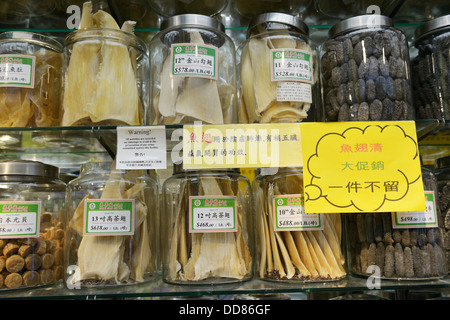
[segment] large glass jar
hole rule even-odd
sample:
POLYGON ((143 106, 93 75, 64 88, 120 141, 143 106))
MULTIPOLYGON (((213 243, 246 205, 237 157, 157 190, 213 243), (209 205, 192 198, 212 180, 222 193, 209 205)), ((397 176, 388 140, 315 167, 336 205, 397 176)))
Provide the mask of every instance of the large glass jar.
POLYGON ((326 121, 411 120, 415 118, 412 100, 408 45, 404 34, 393 26, 393 22, 389 17, 378 15, 363 15, 350 18, 337 23, 329 30, 329 38, 322 46, 321 69, 325 115, 326 121))
POLYGON ((0 33, 0 127, 47 127, 60 125, 62 116, 61 105, 63 50, 62 44, 50 37, 36 33, 19 31, 0 33))
POLYGON ((197 121, 209 124, 222 124, 237 123, 236 102, 236 82, 235 49, 234 43, 225 33, 225 28, 217 19, 207 16, 195 14, 184 14, 171 17, 163 21, 160 27, 161 31, 149 43, 151 67, 150 76, 151 91, 150 98, 151 105, 150 118, 150 124, 192 124, 197 121))
POLYGON ((414 45, 417 50, 417 56, 412 59, 411 63, 413 82, 414 105, 416 109, 416 115, 418 119, 450 119, 450 75, 450 15, 446 15, 426 22, 415 30, 415 40, 414 45))
POLYGON ((158 188, 156 184, 144 171, 138 170, 125 171, 115 169, 115 162, 90 162, 82 165, 79 177, 70 181, 67 186, 66 203, 67 215, 65 257, 65 284, 70 289, 77 289, 83 287, 96 287, 115 286, 147 282, 151 280, 157 271, 159 250, 158 237, 158 188))
POLYGON ((65 60, 63 97, 62 101, 63 113, 62 126, 99 125, 144 125, 148 110, 149 78, 149 57, 147 45, 133 34, 134 22, 126 21, 120 28, 111 16, 101 9, 94 14, 90 13, 89 2, 85 2, 83 10, 79 29, 68 34, 64 41, 64 56, 65 60))
POLYGON ((191 170, 183 171, 180 164, 174 164, 174 176, 167 179, 163 185, 162 192, 163 205, 161 217, 162 270, 163 280, 169 283, 180 284, 215 284, 237 282, 248 280, 253 276, 253 224, 251 210, 251 187, 249 181, 234 170, 219 169, 213 170, 191 170))
POLYGON ((342 232, 341 217, 339 213, 306 214, 304 210, 303 174, 302 168, 280 168, 276 174, 265 175, 261 173, 255 179, 252 186, 255 215, 256 242, 255 247, 257 254, 255 262, 257 276, 263 280, 286 281, 322 281, 339 280, 346 276, 345 258, 341 249, 342 239, 342 232))
POLYGON ((59 178, 59 168, 38 162, 18 160, 0 162, 0 289, 12 289, 32 287, 55 284, 63 278, 63 250, 65 238, 64 201, 66 186, 59 178))
POLYGON ((238 55, 240 75, 239 82, 239 123, 248 123, 299 122, 303 120, 320 120, 320 109, 321 105, 318 56, 315 46, 308 36, 309 32, 306 24, 297 17, 281 13, 265 13, 256 17, 250 22, 247 32, 247 39, 239 48, 238 55))
POLYGON ((344 228, 346 236, 348 265, 349 269, 353 274, 376 277, 383 279, 400 280, 436 279, 447 275, 448 269, 444 249, 442 221, 438 204, 438 195, 436 179, 430 169, 422 168, 422 172, 427 210, 423 212, 399 212, 391 213, 383 212, 365 213, 349 213, 344 215, 344 228))
POLYGON ((229 0, 218 0, 214 1, 204 0, 149 0, 148 3, 150 7, 163 16, 169 17, 181 14, 200 14, 210 16, 218 15, 225 9, 228 4, 229 0))
POLYGON ((435 176, 437 180, 438 192, 438 205, 442 218, 443 225, 444 239, 443 244, 447 259, 447 264, 450 269, 450 156, 446 156, 446 157, 438 159, 436 162, 436 168, 434 172, 435 176))

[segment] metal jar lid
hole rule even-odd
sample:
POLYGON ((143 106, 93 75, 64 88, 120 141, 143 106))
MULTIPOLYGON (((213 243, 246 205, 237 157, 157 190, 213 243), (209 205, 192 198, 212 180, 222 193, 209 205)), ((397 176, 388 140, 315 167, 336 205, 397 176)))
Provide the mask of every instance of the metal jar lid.
POLYGON ((20 175, 25 176, 36 176, 54 178, 59 179, 59 168, 54 166, 35 161, 19 160, 13 161, 4 161, 0 162, 0 176, 20 175))
POLYGON ((392 19, 388 17, 383 15, 373 14, 368 14, 366 15, 362 15, 349 18, 341 21, 335 24, 329 31, 329 36, 333 37, 339 34, 348 32, 360 29, 378 27, 394 27, 392 19))
POLYGON ((161 31, 165 29, 176 27, 185 26, 190 25, 188 26, 204 27, 218 30, 225 33, 225 28, 223 24, 218 20, 212 17, 204 15, 198 14, 182 14, 180 15, 173 16, 165 20, 161 24, 160 29, 161 31))
POLYGON ((445 31, 450 30, 450 15, 445 15, 426 22, 420 26, 415 30, 415 35, 416 41, 419 41, 419 39, 429 36, 430 34, 437 33, 435 34, 445 31))
POLYGON ((53 38, 40 34, 32 32, 24 31, 7 31, 9 32, 4 32, 0 34, 0 44, 12 42, 24 42, 41 46, 52 50, 58 52, 63 52, 63 46, 60 42, 53 38))
POLYGON ((262 24, 270 22, 274 24, 272 28, 278 28, 276 29, 283 28, 292 27, 298 31, 307 35, 309 34, 309 29, 307 25, 300 19, 298 17, 283 13, 275 12, 269 12, 267 13, 263 13, 255 17, 250 21, 247 32, 247 37, 251 33, 254 28, 262 24))

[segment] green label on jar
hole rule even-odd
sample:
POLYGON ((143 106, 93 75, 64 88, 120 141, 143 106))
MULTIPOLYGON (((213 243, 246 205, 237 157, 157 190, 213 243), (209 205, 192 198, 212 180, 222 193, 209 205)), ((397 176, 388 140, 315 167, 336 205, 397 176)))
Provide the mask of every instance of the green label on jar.
POLYGON ((271 81, 295 81, 306 82, 312 84, 313 82, 312 57, 310 52, 294 49, 271 49, 271 81))
POLYGON ((39 237, 39 226, 40 228, 39 220, 41 208, 41 201, 2 201, 0 204, 0 238, 18 238, 39 237))
POLYGON ((304 210, 304 196, 300 194, 294 194, 290 195, 273 196, 274 228, 275 231, 299 231, 306 230, 310 231, 317 230, 323 230, 323 221, 322 214, 307 214, 304 210))
POLYGON ((395 212, 392 213, 392 228, 433 228, 438 227, 438 222, 437 217, 435 197, 434 191, 425 191, 426 211, 417 211, 395 212))
POLYGON ((134 235, 134 225, 135 203, 133 199, 118 200, 114 199, 88 200, 84 203, 84 230, 83 235, 107 236, 108 235, 134 235))
POLYGON ((237 232, 237 221, 236 198, 235 196, 190 196, 189 201, 190 222, 189 224, 191 233, 202 232, 237 232))
POLYGON ((213 46, 193 44, 191 43, 186 43, 182 44, 175 44, 171 46, 172 56, 172 76, 184 76, 205 78, 217 80, 218 78, 217 49, 213 46))
POLYGON ((12 54, 7 55, 0 55, 0 87, 17 87, 34 88, 35 64, 35 56, 12 54))

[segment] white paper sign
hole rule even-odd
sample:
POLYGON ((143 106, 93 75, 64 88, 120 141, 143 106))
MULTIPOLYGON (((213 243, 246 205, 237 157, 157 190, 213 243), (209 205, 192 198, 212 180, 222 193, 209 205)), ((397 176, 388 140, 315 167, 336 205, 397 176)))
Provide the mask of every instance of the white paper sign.
POLYGON ((127 126, 117 127, 117 144, 116 165, 116 169, 134 170, 157 169, 167 169, 167 163, 166 132, 165 126, 137 126, 133 127, 127 126))

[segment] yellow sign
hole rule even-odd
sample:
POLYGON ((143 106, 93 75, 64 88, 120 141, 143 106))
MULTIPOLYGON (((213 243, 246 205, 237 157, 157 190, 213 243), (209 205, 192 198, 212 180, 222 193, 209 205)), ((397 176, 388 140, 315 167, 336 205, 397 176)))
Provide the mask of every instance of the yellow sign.
POLYGON ((413 121, 383 121, 379 122, 346 122, 324 123, 302 123, 301 129, 304 169, 305 211, 309 213, 350 212, 425 211, 425 205, 424 194, 415 124, 413 121))
POLYGON ((183 126, 183 169, 224 168, 249 168, 303 166, 301 147, 300 128, 298 123, 291 124, 243 124, 221 125, 208 125, 196 124, 183 126))

